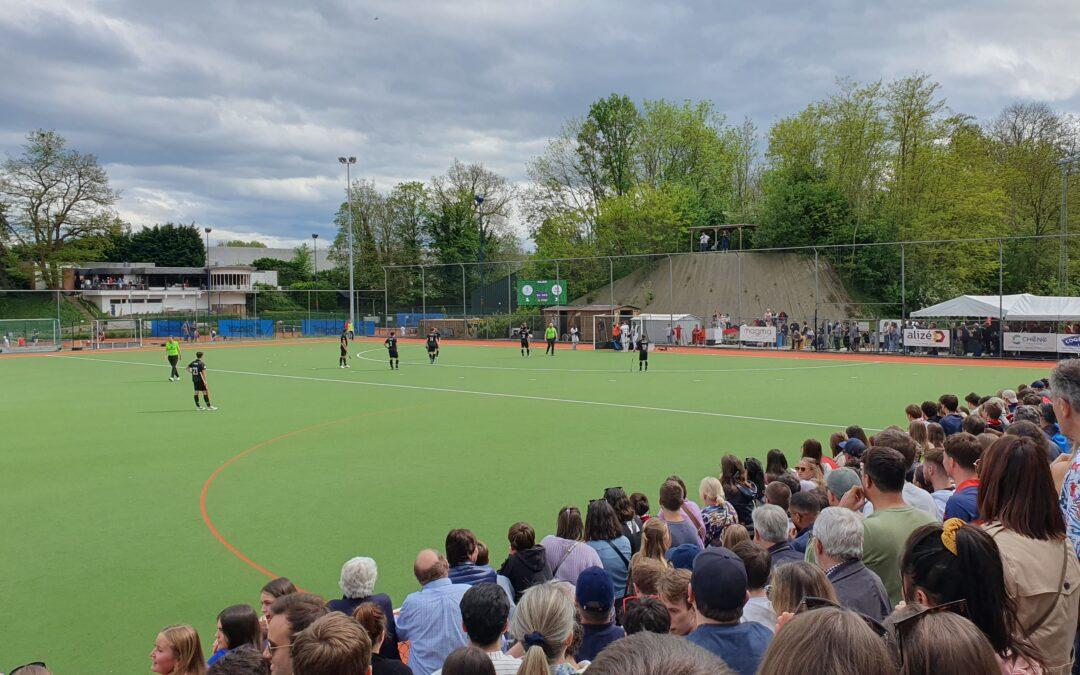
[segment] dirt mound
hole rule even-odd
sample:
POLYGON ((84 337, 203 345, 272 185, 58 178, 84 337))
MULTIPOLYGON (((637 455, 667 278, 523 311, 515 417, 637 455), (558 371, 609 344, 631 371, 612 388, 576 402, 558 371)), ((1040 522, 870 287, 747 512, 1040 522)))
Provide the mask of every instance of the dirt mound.
MULTIPOLYGON (((806 321, 814 319, 816 307, 820 316, 847 316, 854 305, 835 271, 822 257, 819 261, 816 275, 814 257, 795 253, 717 252, 671 256, 670 283, 668 259, 664 258, 615 281, 613 285, 615 303, 635 306, 648 313, 691 313, 703 318, 711 317, 715 313, 727 313, 735 320, 740 317, 759 318, 769 307, 775 312, 785 311, 792 320, 806 321)), ((569 303, 575 305, 610 302, 610 288, 606 285, 569 303)))

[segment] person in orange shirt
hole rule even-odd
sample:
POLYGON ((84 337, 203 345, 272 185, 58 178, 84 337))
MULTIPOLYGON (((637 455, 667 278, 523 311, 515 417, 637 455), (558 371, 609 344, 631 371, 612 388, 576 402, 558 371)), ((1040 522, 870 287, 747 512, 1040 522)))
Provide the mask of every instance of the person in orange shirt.
POLYGON ((620 338, 621 334, 621 329, 616 320, 612 326, 612 341, 613 349, 617 351, 621 351, 621 342, 620 338))

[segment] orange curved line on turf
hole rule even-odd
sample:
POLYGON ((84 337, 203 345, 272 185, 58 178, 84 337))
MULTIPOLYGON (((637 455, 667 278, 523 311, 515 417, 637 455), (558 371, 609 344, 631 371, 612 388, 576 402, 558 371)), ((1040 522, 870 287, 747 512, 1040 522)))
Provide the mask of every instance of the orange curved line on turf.
POLYGON ((392 412, 400 412, 406 408, 397 408, 384 410, 367 412, 345 418, 315 424, 300 428, 260 442, 251 446, 230 458, 216 468, 203 484, 200 496, 200 510, 203 521, 213 536, 231 553, 252 568, 272 579, 281 576, 254 561, 224 537, 215 525, 208 512, 207 503, 207 495, 212 484, 223 471, 236 462, 257 450, 289 438, 318 429, 348 422, 374 415, 392 412))

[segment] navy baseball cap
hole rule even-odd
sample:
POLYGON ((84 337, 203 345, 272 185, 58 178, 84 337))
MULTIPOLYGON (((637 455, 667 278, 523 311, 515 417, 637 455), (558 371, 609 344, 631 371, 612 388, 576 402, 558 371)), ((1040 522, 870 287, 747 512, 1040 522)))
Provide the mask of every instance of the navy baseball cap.
POLYGON ((701 547, 694 544, 681 544, 668 550, 665 554, 665 558, 677 569, 685 569, 689 570, 693 569, 694 560, 702 551, 701 547))
POLYGON ((866 448, 865 444, 859 438, 852 438, 840 443, 839 444, 840 449, 845 453, 860 459, 866 448))
POLYGON ((578 604, 586 610, 602 612, 610 610, 614 603, 614 583, 610 574, 601 567, 588 567, 580 573, 577 581, 575 594, 578 604))
POLYGON ((695 601, 710 608, 722 611, 729 611, 742 607, 747 600, 748 582, 744 562, 728 548, 709 548, 694 559, 691 583, 695 601))

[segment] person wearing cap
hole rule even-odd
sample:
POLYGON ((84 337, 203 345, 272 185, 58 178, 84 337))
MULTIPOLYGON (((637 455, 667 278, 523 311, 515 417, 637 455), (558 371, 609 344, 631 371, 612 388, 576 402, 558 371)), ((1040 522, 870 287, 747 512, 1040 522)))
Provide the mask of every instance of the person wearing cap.
POLYGON ((578 578, 575 593, 575 602, 584 632, 581 644, 575 655, 576 661, 591 661, 609 644, 625 636, 623 629, 615 624, 613 610, 615 595, 614 585, 611 575, 601 567, 591 567, 582 571, 578 578))
POLYGON ((665 559, 670 563, 673 568, 691 570, 693 567, 693 561, 702 551, 701 547, 694 544, 681 544, 681 545, 669 548, 665 554, 665 559))
POLYGON ((840 455, 840 463, 845 466, 849 464, 856 465, 861 461, 861 458, 866 449, 866 445, 859 438, 852 438, 839 443, 840 455))
POLYGON ((1020 404, 1019 399, 1015 391, 1010 389, 1002 390, 1001 398, 1005 401, 1008 414, 1012 414, 1019 405, 1020 404))
POLYGON ((725 548, 715 548, 702 552, 695 560, 688 591, 689 600, 695 607, 697 628, 687 636, 687 640, 720 657, 732 670, 741 675, 754 675, 773 636, 772 630, 755 621, 742 623, 743 608, 749 598, 747 576, 744 564, 736 554, 725 548))

